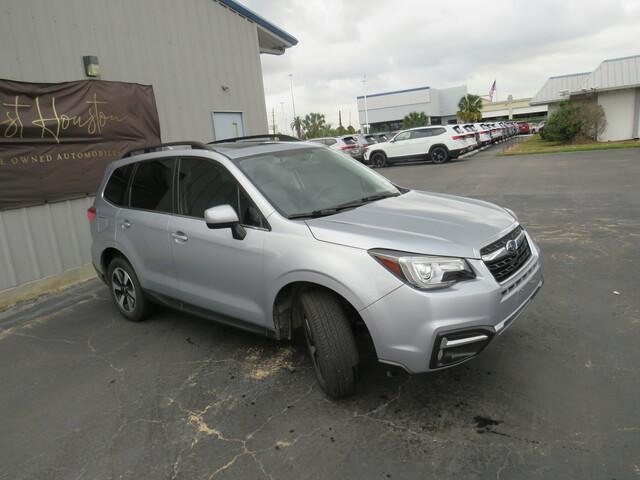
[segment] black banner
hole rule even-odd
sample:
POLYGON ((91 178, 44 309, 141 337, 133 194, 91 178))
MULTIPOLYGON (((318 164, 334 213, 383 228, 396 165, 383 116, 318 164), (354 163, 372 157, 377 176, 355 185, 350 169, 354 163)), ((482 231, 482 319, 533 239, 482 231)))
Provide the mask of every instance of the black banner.
POLYGON ((160 128, 154 94, 151 86, 120 82, 91 80, 49 84, 0 80, 0 209, 14 208, 41 204, 95 193, 108 163, 119 158, 128 150, 160 143, 160 128))

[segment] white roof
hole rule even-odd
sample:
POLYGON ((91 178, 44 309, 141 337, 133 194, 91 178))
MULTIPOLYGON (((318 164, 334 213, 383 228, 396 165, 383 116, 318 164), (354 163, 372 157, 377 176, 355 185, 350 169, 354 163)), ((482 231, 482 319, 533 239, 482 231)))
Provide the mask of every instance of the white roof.
POLYGON ((569 98, 570 92, 580 90, 586 84, 588 77, 592 74, 588 72, 550 77, 539 91, 530 102, 531 105, 550 103, 569 98))
POLYGON ((640 85, 640 55, 605 60, 591 73, 588 87, 598 90, 604 90, 634 87, 640 85))
POLYGON ((551 77, 546 82, 530 103, 533 105, 537 104, 552 103, 567 98, 572 94, 579 94, 585 91, 599 91, 632 88, 640 86, 640 55, 631 56, 604 60, 593 72, 589 72, 551 77))

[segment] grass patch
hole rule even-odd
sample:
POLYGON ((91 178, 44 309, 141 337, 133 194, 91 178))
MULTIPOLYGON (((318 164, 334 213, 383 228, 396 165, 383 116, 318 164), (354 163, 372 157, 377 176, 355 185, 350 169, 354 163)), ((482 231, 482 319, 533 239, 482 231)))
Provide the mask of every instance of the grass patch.
POLYGON ((630 140, 610 142, 583 142, 567 144, 543 140, 537 133, 512 146, 500 154, 504 156, 530 154, 537 154, 567 152, 573 152, 595 150, 602 150, 626 148, 640 148, 640 140, 630 140))

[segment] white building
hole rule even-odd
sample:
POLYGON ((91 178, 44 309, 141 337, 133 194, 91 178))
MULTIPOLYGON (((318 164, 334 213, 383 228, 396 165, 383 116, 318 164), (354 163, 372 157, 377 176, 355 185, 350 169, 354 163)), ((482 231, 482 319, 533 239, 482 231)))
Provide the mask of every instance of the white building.
POLYGON ((640 55, 604 60, 594 71, 550 77, 532 100, 530 105, 537 105, 548 104, 550 114, 554 111, 555 105, 558 101, 565 99, 582 99, 595 101, 603 108, 607 122, 606 129, 600 137, 599 141, 610 141, 631 139, 640 137, 640 55))
POLYGON ((411 112, 424 112, 429 119, 430 124, 439 124, 456 123, 457 105, 461 97, 467 94, 467 87, 464 85, 445 89, 437 89, 429 87, 422 87, 396 91, 370 94, 357 97, 357 102, 360 125, 370 124, 370 131, 395 130, 402 128, 402 119, 411 112))

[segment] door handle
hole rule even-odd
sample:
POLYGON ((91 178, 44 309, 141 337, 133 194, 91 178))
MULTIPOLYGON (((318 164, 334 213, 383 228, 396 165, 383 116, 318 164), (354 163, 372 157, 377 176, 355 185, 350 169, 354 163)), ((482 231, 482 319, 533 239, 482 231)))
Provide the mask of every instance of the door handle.
POLYGON ((131 227, 131 223, 127 220, 126 220, 121 223, 121 227, 124 231, 125 230, 131 227))
POLYGON ((177 243, 183 243, 188 241, 188 236, 183 233, 184 232, 178 231, 173 233, 172 232, 171 236, 176 242, 177 243))

